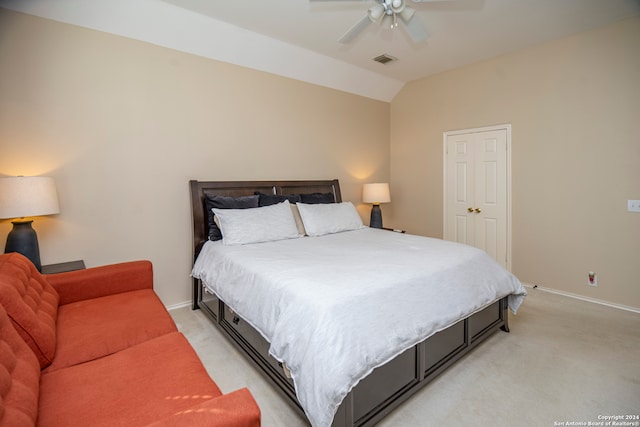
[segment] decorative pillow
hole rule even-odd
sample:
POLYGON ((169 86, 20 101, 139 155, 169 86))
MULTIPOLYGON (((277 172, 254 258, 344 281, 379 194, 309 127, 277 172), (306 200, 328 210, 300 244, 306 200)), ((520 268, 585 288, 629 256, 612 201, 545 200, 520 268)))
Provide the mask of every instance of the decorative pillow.
POLYGON ((35 426, 38 415, 39 382, 41 373, 40 366, 36 357, 30 348, 16 331, 2 305, 0 306, 0 424, 4 426, 35 426))
POLYGON ((268 206, 283 202, 286 200, 293 204, 301 201, 301 196, 296 194, 282 195, 264 194, 266 193, 256 192, 255 194, 259 196, 259 207, 268 206))
POLYGON ((278 204, 250 209, 222 209, 212 208, 219 221, 223 244, 230 245, 238 245, 273 241, 300 237, 290 205, 288 200, 278 204))
POLYGON ((319 204, 312 204, 298 203, 297 206, 303 221, 307 235, 312 236, 317 236, 351 230, 359 229, 364 227, 363 223, 352 202, 341 202, 343 203, 319 204))
POLYGON ((219 228, 216 224, 214 219, 215 215, 212 210, 213 208, 222 209, 237 209, 258 208, 259 196, 255 195, 236 197, 234 197, 206 194, 205 192, 205 206, 208 213, 209 235, 209 239, 214 241, 223 239, 219 228))
POLYGON ((308 204, 327 204, 336 202, 333 193, 309 193, 307 194, 300 194, 301 202, 308 204))
POLYGON ((51 364, 55 354, 57 338, 56 331, 59 297, 57 292, 44 276, 39 273, 32 262, 22 255, 14 252, 0 255, 0 303, 4 308, 20 336, 31 349, 37 358, 42 369, 51 364))

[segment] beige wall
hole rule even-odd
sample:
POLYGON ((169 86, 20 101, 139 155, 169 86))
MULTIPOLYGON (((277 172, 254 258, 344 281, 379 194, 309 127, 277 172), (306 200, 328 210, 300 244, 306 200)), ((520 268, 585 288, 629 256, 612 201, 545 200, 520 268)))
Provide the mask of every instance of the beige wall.
MULTIPOLYGON (((362 182, 391 180, 393 203, 383 206, 386 225, 430 236, 442 237, 442 132, 511 122, 513 129, 513 270, 522 281, 633 307, 640 307, 640 280, 633 269, 640 259, 640 215, 626 212, 626 199, 640 199, 640 91, 639 18, 634 19, 410 83, 388 104, 119 37, 0 9, 0 175, 50 175, 57 179, 62 214, 36 220, 44 264, 83 258, 89 266, 142 258, 154 261, 157 291, 168 306, 188 301, 191 240, 188 180, 283 179, 340 178, 345 199, 359 203, 362 182), (592 269, 599 274, 599 288, 586 287, 586 273, 592 269)), ((12 226, 8 220, 0 220, 0 236, 5 236, 12 226)), ((369 207, 359 206, 366 223, 369 207)))
MULTIPOLYGON (((340 178, 343 198, 360 205, 361 183, 389 179, 389 104, 167 49, 132 40, 0 9, 0 175, 48 175, 56 178, 61 208, 60 216, 38 218, 33 226, 38 232, 43 264, 82 259, 90 266, 135 259, 150 259, 154 264, 157 291, 167 306, 190 300, 191 232, 188 180, 297 179, 340 178)), ((0 220, 2 243, 11 226, 9 220, 0 220)), ((367 222, 367 206, 360 206, 360 211, 367 222)))
POLYGON ((443 236, 443 132, 506 123, 512 123, 513 240, 513 271, 523 281, 574 294, 640 308, 640 276, 636 269, 640 262, 640 214, 626 212, 626 200, 640 198, 640 17, 420 80, 407 85, 393 101, 391 107, 391 176, 393 203, 384 210, 393 226, 405 228, 411 232, 438 237, 443 236), (587 274, 590 269, 599 275, 599 287, 586 286, 587 274))

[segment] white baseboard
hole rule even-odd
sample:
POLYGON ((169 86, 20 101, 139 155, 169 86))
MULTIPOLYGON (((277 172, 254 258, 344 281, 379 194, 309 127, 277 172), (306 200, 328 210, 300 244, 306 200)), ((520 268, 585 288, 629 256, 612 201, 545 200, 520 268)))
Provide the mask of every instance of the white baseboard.
POLYGON ((169 311, 176 309, 183 308, 189 306, 191 306, 191 301, 185 301, 180 303, 179 303, 168 306, 166 306, 166 309, 169 311))
POLYGON ((560 295, 589 302, 611 307, 623 310, 629 311, 640 314, 640 308, 635 307, 627 306, 593 298, 587 297, 580 295, 557 290, 554 289, 528 283, 523 283, 523 286, 530 288, 560 295))
MULTIPOLYGON (((585 301, 623 310, 629 311, 640 314, 640 308, 623 305, 584 296, 556 290, 554 289, 528 283, 522 283, 525 287, 543 291, 585 301)), ((169 311, 186 307, 191 305, 192 301, 186 301, 168 306, 165 307, 169 311)))

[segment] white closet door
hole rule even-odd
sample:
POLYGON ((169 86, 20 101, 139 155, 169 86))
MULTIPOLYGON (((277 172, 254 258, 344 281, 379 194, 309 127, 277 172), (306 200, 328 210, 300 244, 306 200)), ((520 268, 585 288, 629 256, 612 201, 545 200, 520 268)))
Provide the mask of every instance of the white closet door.
POLYGON ((506 130, 476 133, 474 139, 476 172, 475 176, 475 200, 474 204, 475 226, 474 246, 483 249, 497 261, 506 267, 507 249, 507 207, 506 193, 507 189, 506 164, 506 130))
POLYGON ((467 244, 483 249, 504 267, 508 268, 508 228, 508 166, 507 147, 508 143, 507 128, 463 133, 445 134, 445 239, 467 244))
POLYGON ((468 209, 473 207, 475 200, 474 192, 475 176, 475 162, 473 134, 453 135, 447 139, 446 171, 447 185, 446 192, 448 196, 446 200, 448 215, 446 223, 445 239, 474 246, 475 229, 474 225, 475 217, 469 213, 468 209))

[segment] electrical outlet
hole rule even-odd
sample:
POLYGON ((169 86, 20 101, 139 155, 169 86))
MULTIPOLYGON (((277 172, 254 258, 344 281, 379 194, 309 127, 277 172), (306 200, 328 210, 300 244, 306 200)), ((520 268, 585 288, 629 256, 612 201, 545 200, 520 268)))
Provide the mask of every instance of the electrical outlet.
POLYGON ((587 285, 590 286, 597 287, 598 285, 598 281, 596 273, 590 271, 589 273, 588 271, 587 285))
POLYGON ((627 200, 628 204, 627 208, 628 212, 640 212, 640 200, 627 200))

